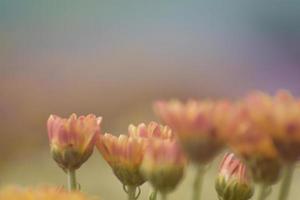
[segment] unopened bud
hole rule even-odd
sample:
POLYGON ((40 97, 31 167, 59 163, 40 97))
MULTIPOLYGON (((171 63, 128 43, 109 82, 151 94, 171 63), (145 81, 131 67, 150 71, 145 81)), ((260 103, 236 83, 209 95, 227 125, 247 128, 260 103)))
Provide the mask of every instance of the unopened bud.
POLYGON ((216 180, 215 187, 218 194, 220 200, 248 200, 253 196, 254 190, 253 184, 251 180, 247 169, 245 165, 231 153, 232 154, 226 154, 221 164, 219 174, 216 180))

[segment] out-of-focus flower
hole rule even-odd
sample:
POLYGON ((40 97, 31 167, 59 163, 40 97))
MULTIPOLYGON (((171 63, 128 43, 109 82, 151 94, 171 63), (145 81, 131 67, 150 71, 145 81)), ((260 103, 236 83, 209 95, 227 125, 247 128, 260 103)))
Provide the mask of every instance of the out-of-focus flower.
POLYGON ((231 119, 227 127, 227 140, 230 146, 238 155, 242 157, 249 167, 251 171, 254 181, 258 183, 263 183, 268 185, 276 183, 279 177, 282 168, 279 155, 278 154, 270 136, 268 133, 274 129, 270 126, 273 124, 273 120, 269 113, 270 113, 272 103, 271 98, 261 93, 253 93, 237 105, 233 111, 231 119))
POLYGON ((250 177, 245 165, 231 153, 227 153, 224 157, 222 162, 220 166, 219 174, 216 180, 215 187, 218 194, 220 200, 248 200, 253 196, 254 190, 253 184, 250 177))
POLYGON ((230 110, 230 103, 223 101, 218 102, 208 101, 200 101, 190 100, 185 103, 183 103, 177 100, 172 100, 168 102, 162 101, 154 103, 154 109, 160 118, 175 131, 181 144, 191 160, 198 163, 205 164, 212 160, 213 158, 223 146, 223 142, 222 131, 226 117, 230 110))
POLYGON ((174 138, 174 135, 172 131, 168 126, 164 126, 159 124, 155 122, 151 122, 147 125, 143 123, 142 123, 137 126, 135 126, 131 124, 128 128, 129 136, 134 137, 151 138, 170 139, 174 138))
POLYGON ((141 174, 139 169, 143 159, 144 153, 146 146, 145 139, 138 137, 129 137, 126 135, 121 135, 117 137, 107 133, 103 135, 99 135, 99 139, 97 141, 97 146, 104 159, 106 160, 111 167, 114 173, 117 177, 124 185, 131 186, 138 186, 144 183, 145 181, 144 177, 141 174))
POLYGON ((294 97, 287 91, 279 91, 274 98, 274 104, 273 108, 274 118, 273 130, 271 133, 274 143, 278 151, 281 156, 282 160, 288 163, 293 163, 299 160, 300 154, 300 101, 294 97))
POLYGON ((31 188, 23 188, 15 186, 7 186, 9 187, 5 187, 0 190, 0 199, 3 200, 55 200, 90 200, 92 199, 86 197, 86 196, 79 192, 68 192, 60 188, 45 187, 31 188))
POLYGON ((47 124, 49 141, 52 155, 54 159, 58 164, 58 165, 64 169, 74 170, 78 168, 89 158, 93 151, 94 146, 96 141, 96 136, 100 131, 100 125, 102 118, 91 114, 86 116, 81 116, 77 118, 76 114, 73 114, 67 119, 54 115, 51 115, 48 120, 47 124))
POLYGON ((175 140, 169 140, 153 139, 150 140, 146 150, 142 165, 141 166, 141 171, 148 181, 152 184, 154 188, 162 193, 167 193, 175 189, 178 184, 183 176, 186 165, 186 159, 183 154, 180 148, 175 140))

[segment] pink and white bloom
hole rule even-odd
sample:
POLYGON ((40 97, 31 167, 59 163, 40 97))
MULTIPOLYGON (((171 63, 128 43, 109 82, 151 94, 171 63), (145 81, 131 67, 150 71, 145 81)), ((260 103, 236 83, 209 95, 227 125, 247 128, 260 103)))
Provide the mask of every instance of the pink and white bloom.
POLYGON ((48 135, 51 151, 54 159, 58 164, 58 165, 64 169, 77 169, 89 158, 93 151, 94 146, 96 141, 96 137, 100 132, 100 126, 102 119, 101 117, 97 117, 92 114, 85 116, 81 116, 77 117, 76 114, 72 114, 69 118, 63 118, 51 114, 47 122, 48 135))

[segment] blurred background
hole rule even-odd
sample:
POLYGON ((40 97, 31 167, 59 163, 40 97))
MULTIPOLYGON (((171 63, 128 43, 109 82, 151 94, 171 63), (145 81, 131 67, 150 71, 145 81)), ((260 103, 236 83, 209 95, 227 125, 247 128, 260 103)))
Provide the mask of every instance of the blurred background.
MULTIPOLYGON (((126 133, 128 124, 157 120, 152 111, 152 102, 158 99, 181 98, 236 98, 242 96, 250 90, 257 89, 272 92, 280 88, 290 89, 295 95, 299 95, 300 83, 300 1, 260 0, 243 1, 201 0, 168 0, 158 1, 128 0, 112 0, 90 1, 68 0, 62 1, 0 0, 0 181, 0 185, 10 184, 33 185, 44 184, 63 185, 65 181, 64 173, 53 162, 49 153, 46 125, 47 118, 52 113, 66 117, 73 112, 80 114, 94 113, 104 117, 103 131, 117 134, 126 133)), ((78 178, 84 191, 101 197, 106 200, 124 198, 121 186, 97 151, 78 172, 78 178)), ((185 199, 191 195, 189 186, 194 172, 191 168, 177 191, 173 193, 171 199, 185 199)), ((213 184, 218 158, 208 173, 204 193, 206 200, 216 200, 213 184)), ((296 183, 291 194, 291 199, 297 199, 296 183)), ((147 195, 149 189, 146 184, 143 188, 143 200, 147 195)), ((295 182, 300 180, 300 174, 296 173, 295 182)))

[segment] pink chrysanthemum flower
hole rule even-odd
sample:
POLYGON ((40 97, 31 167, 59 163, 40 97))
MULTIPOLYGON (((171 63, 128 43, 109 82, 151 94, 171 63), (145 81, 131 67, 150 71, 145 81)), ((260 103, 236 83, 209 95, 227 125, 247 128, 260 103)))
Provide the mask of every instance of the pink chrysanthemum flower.
POLYGON ((272 116, 270 112, 272 107, 272 101, 270 97, 262 93, 253 93, 238 104, 233 111, 231 119, 227 127, 227 131, 228 135, 227 140, 230 146, 238 155, 242 157, 249 167, 251 171, 254 181, 258 183, 263 183, 268 185, 276 183, 279 177, 282 167, 278 153, 269 134, 273 128, 270 124, 274 124, 272 116))
POLYGON ((54 159, 58 164, 58 165, 64 169, 74 170, 78 168, 89 158, 93 151, 94 146, 96 141, 96 136, 100 131, 100 125, 102 118, 91 114, 90 115, 77 117, 76 114, 72 114, 68 119, 59 117, 55 115, 51 115, 48 120, 47 124, 49 141, 52 155, 54 159))
POLYGON ((224 145, 222 135, 222 131, 224 123, 226 120, 226 116, 229 112, 230 108, 230 104, 224 101, 220 102, 206 101, 200 101, 190 100, 185 103, 175 100, 173 100, 168 102, 164 101, 155 102, 154 108, 159 117, 168 125, 172 128, 177 135, 181 144, 191 160, 198 163, 205 164, 212 160, 214 157, 224 145))
POLYGON ((107 133, 103 135, 100 135, 97 144, 98 149, 104 158, 108 163, 111 167, 114 173, 117 177, 123 184, 123 185, 136 187, 142 185, 145 181, 144 177, 140 173, 139 169, 142 162, 146 145, 145 139, 138 137, 130 137, 126 135, 121 135, 117 137, 107 133))
POLYGON ((175 188, 183 177, 184 172, 187 162, 185 157, 176 141, 174 140, 151 139, 149 140, 141 168, 142 172, 148 181, 152 184, 154 188, 162 193, 167 193, 175 189, 175 188))
POLYGON ((250 177, 245 165, 231 153, 227 153, 224 157, 221 163, 218 176, 216 180, 215 187, 218 194, 220 200, 248 200, 253 196, 254 190, 253 184, 250 177))

